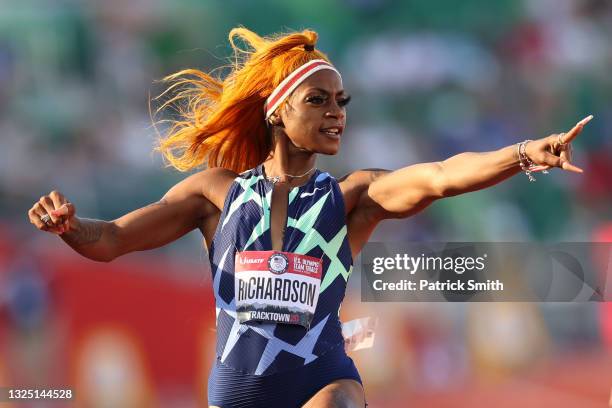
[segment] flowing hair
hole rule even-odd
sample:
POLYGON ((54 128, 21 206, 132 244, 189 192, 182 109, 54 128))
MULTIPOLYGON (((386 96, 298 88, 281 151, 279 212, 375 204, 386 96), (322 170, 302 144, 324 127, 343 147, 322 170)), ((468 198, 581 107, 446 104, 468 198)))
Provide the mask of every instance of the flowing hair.
POLYGON ((174 108, 179 118, 160 121, 170 124, 166 135, 161 137, 158 148, 169 165, 180 171, 187 171, 200 167, 223 167, 239 173, 256 166, 264 161, 273 147, 271 138, 264 116, 264 105, 267 98, 279 83, 298 67, 313 59, 329 60, 327 56, 318 50, 309 51, 316 43, 318 36, 316 32, 309 30, 300 32, 279 34, 264 38, 242 26, 231 30, 229 34, 229 41, 233 50, 233 63, 229 65, 230 71, 224 79, 215 77, 196 69, 186 69, 163 78, 170 85, 156 100, 171 92, 177 92, 158 108, 157 112, 169 107, 174 108), (236 45, 235 39, 240 39, 249 48, 243 49, 236 45))

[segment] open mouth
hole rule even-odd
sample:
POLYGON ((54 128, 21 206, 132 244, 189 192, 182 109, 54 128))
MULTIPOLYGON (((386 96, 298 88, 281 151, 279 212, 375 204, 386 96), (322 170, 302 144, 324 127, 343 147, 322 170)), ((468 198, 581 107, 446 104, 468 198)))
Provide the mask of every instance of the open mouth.
POLYGON ((329 128, 321 129, 320 132, 328 136, 335 138, 339 138, 342 132, 342 128, 340 127, 331 127, 329 128))

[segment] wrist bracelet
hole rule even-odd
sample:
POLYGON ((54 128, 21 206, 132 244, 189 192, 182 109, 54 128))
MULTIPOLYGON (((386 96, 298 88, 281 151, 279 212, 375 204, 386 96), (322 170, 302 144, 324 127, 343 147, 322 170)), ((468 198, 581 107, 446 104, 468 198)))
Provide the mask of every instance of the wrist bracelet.
MULTIPOLYGON (((517 150, 519 161, 520 168, 522 169, 527 176, 530 182, 536 181, 536 179, 532 173, 537 166, 533 163, 526 153, 526 147, 527 143, 531 142, 533 140, 528 139, 517 144, 517 150)), ((549 173, 545 170, 542 172, 545 174, 549 173)))

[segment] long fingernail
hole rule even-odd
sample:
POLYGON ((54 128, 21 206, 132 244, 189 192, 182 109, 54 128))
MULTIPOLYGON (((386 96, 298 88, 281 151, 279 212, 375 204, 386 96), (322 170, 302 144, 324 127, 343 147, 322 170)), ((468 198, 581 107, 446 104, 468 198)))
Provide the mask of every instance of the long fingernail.
POLYGON ((585 124, 589 122, 589 121, 593 119, 594 116, 593 115, 589 115, 589 116, 580 121, 580 124, 584 125, 585 124))

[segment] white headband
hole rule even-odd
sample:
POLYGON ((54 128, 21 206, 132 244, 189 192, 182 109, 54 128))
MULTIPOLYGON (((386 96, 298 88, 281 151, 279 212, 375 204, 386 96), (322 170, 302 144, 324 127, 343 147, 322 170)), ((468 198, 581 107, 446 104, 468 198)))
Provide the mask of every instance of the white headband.
POLYGON ((320 59, 315 59, 304 64, 295 70, 289 75, 278 85, 267 99, 264 108, 266 121, 270 116, 287 97, 307 78, 316 72, 324 69, 335 71, 340 77, 340 73, 327 61, 320 59))

